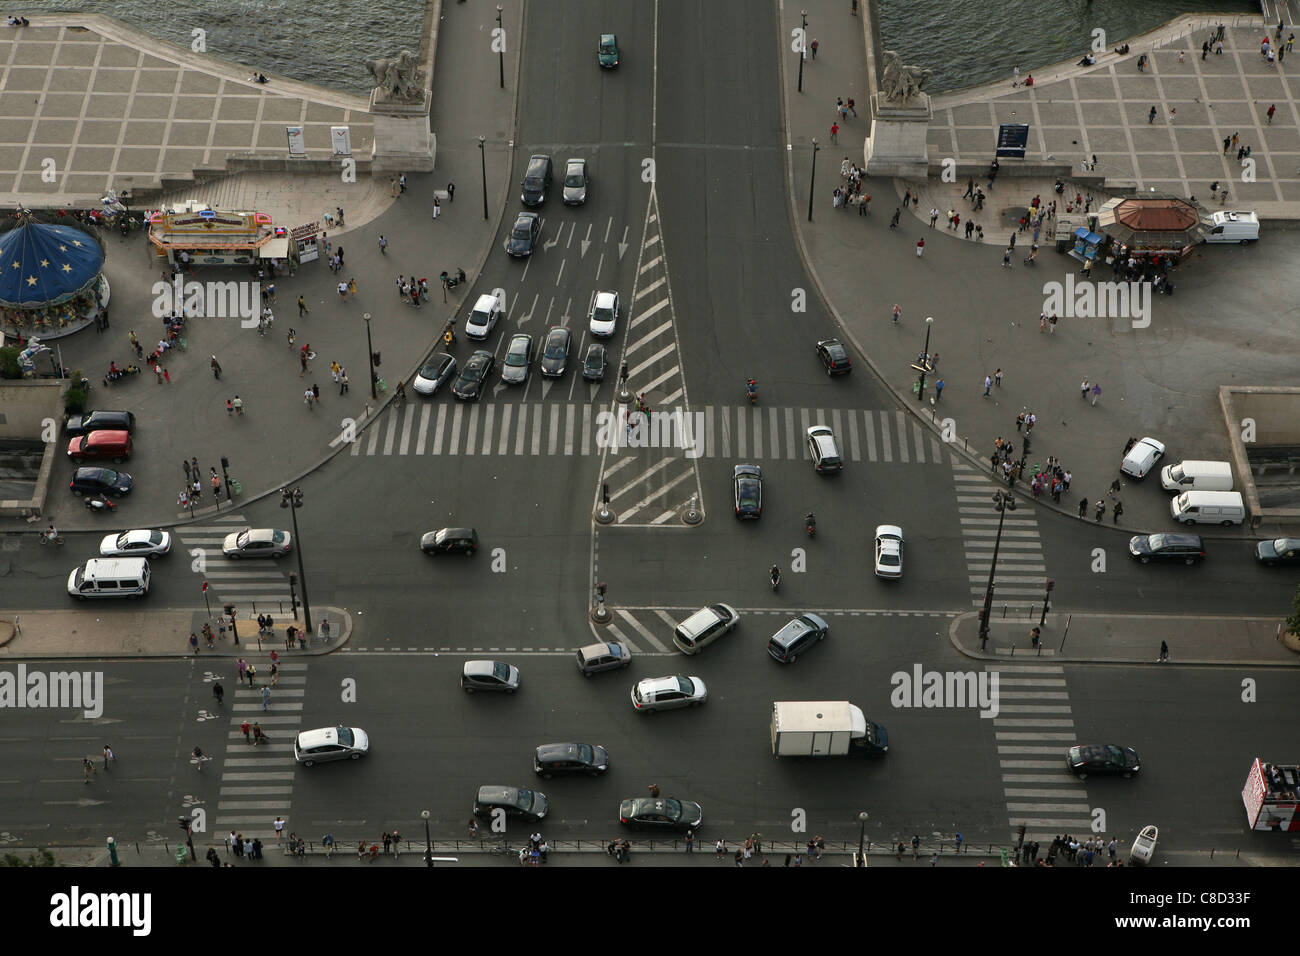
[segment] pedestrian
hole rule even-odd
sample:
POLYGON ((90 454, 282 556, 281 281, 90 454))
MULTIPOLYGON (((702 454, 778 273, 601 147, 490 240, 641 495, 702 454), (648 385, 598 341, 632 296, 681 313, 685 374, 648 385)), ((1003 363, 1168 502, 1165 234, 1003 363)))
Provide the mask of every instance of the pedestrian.
POLYGON ((647 787, 651 798, 659 799, 660 795, 660 787, 656 784, 652 784, 647 787))
POLYGON ((1001 265, 1006 268, 1009 268, 1011 264, 1012 248, 1009 246, 1006 250, 1005 248, 1001 265))
POLYGON ((400 192, 398 182, 396 178, 391 178, 390 191, 393 198, 398 198, 400 192))
POLYGON ((405 193, 407 190, 407 186, 406 177, 404 173, 400 175, 398 180, 399 184, 400 192, 405 193))
POLYGON ((156 376, 157 384, 163 384, 162 370, 160 365, 156 362, 155 362, 152 369, 156 376))
POLYGON ((898 304, 894 304, 892 312, 894 324, 897 324, 902 314, 901 306, 898 304))
POLYGON ((328 619, 322 621, 320 628, 320 632, 322 640, 328 641, 330 636, 330 625, 328 619))
POLYGON ((228 413, 228 417, 233 417, 234 407, 232 399, 227 398, 225 402, 226 409, 228 413))
POLYGON ((348 284, 344 281, 340 281, 337 286, 337 290, 342 300, 346 301, 348 289, 348 284))
POLYGON ((983 397, 989 397, 993 382, 990 376, 986 375, 984 381, 984 388, 983 397))
POLYGON ((1039 648, 1041 643, 1041 633, 1040 628, 1035 626, 1031 630, 1030 634, 1031 640, 1031 647, 1035 649, 1039 648))
POLYGON ((995 370, 994 377, 994 383, 995 387, 1000 387, 1002 383, 1003 375, 1003 371, 999 368, 995 370))
POLYGON ((937 402, 941 399, 941 395, 946 383, 942 378, 935 381, 935 401, 937 402))
POLYGON ((244 413, 244 405, 242 400, 238 394, 236 394, 233 400, 233 405, 237 415, 242 416, 244 413))
POLYGON ((191 632, 189 642, 193 652, 197 654, 199 650, 199 642, 197 634, 191 632))
POLYGON ((1105 499, 1098 499, 1095 506, 1095 519, 1099 524, 1103 519, 1106 508, 1105 499))
POLYGON ((1207 58, 1210 48, 1208 41, 1203 42, 1202 49, 1202 59, 1203 61, 1207 58))
POLYGON ((1274 115, 1276 111, 1276 107, 1273 103, 1266 112, 1267 120, 1268 125, 1271 125, 1274 115))
POLYGON ((1086 379, 1081 382, 1080 388, 1081 394, 1081 398, 1086 399, 1089 393, 1092 384, 1086 379))
POLYGON ((1169 111, 1169 122, 1171 126, 1173 124, 1176 116, 1176 109, 1172 107, 1169 111))
POLYGON ((222 705, 224 701, 224 687, 219 681, 214 683, 213 692, 214 697, 218 705, 222 705))
POLYGON ((1054 334, 1058 319, 1058 315, 1054 312, 1049 318, 1049 334, 1054 334))
POLYGON ((384 856, 389 853, 391 846, 391 835, 386 831, 384 831, 382 839, 384 856))
POLYGON ((261 695, 263 711, 265 712, 269 709, 270 695, 270 691, 268 686, 263 686, 261 695))
POLYGON ((851 97, 846 100, 846 107, 848 111, 852 113, 855 118, 859 115, 856 112, 854 99, 851 97))
POLYGON ((355 296, 357 292, 357 284, 354 277, 350 277, 347 284, 349 294, 355 296))
POLYGON ((810 50, 812 59, 816 59, 817 54, 819 47, 819 40, 815 38, 811 41, 810 50))
POLYGON ((1078 517, 1081 519, 1085 518, 1089 503, 1087 498, 1085 498, 1080 501, 1078 508, 1078 517))
POLYGON ((393 854, 396 857, 400 855, 400 835, 398 829, 395 828, 391 835, 393 854))
POLYGON ((1169 659, 1169 648, 1166 641, 1162 639, 1160 647, 1159 657, 1157 662, 1167 662, 1169 659))
POLYGON ((312 383, 311 389, 315 401, 319 403, 320 392, 318 384, 312 383))
POLYGON ((237 664, 238 680, 241 684, 246 676, 248 665, 245 659, 240 657, 237 664))
POLYGON ((191 469, 190 462, 183 458, 183 468, 186 479, 186 485, 188 486, 191 480, 191 469))
POLYGON ((929 217, 929 224, 931 229, 935 228, 938 216, 939 217, 940 213, 937 207, 932 207, 929 217))
POLYGON ((83 759, 83 771, 84 775, 83 782, 89 785, 91 776, 96 772, 95 768, 91 760, 88 757, 83 759))
POLYGON ((216 379, 220 380, 222 370, 220 364, 214 354, 210 358, 210 366, 216 379))
POLYGON ((1117 525, 1120 517, 1123 513, 1123 508, 1122 501, 1117 500, 1112 511, 1113 519, 1113 523, 1117 525))
POLYGON ((259 744, 264 740, 269 739, 261 728, 259 723, 254 722, 252 726, 253 743, 255 746, 259 744))
POLYGON ((955 834, 954 840, 956 853, 961 853, 963 846, 963 835, 959 832, 955 834))
POLYGON ((441 213, 440 202, 436 194, 433 196, 433 202, 432 217, 435 222, 441 213))
POLYGON ((116 756, 110 745, 104 744, 103 751, 104 769, 106 772, 109 768, 110 761, 115 762, 116 760, 116 756))
POLYGON ((277 816, 273 823, 277 845, 281 843, 283 830, 285 825, 285 821, 282 816, 277 816))
POLYGON ((240 725, 240 730, 244 737, 247 743, 252 744, 251 732, 251 728, 250 724, 247 720, 243 720, 240 725))
POLYGON ((922 238, 917 241, 916 246, 916 254, 918 258, 922 257, 924 249, 925 244, 925 240, 922 238))
POLYGON ((725 841, 720 838, 716 841, 715 848, 715 862, 720 861, 724 858, 726 851, 725 841))
POLYGON ((837 143, 837 136, 839 131, 839 127, 838 123, 832 123, 830 129, 830 141, 833 143, 837 143))
POLYGON ((1150 109, 1149 113, 1148 118, 1149 125, 1154 123, 1154 120, 1157 114, 1157 108, 1153 105, 1150 109))
POLYGON ((454 202, 455 182, 449 182, 446 189, 447 197, 449 203, 454 202))
POLYGON ((256 686, 256 673, 257 673, 255 665, 250 663, 247 668, 247 677, 250 688, 256 686))
POLYGON ((345 368, 341 368, 339 377, 340 391, 340 395, 348 393, 349 388, 349 379, 345 368))
POLYGON ((1090 390, 1091 398, 1091 405, 1095 406, 1101 394, 1101 386, 1097 383, 1093 383, 1090 390))
POLYGON ((919 855, 920 841, 919 836, 914 834, 914 835, 911 839, 911 845, 913 852, 913 861, 915 862, 919 855))

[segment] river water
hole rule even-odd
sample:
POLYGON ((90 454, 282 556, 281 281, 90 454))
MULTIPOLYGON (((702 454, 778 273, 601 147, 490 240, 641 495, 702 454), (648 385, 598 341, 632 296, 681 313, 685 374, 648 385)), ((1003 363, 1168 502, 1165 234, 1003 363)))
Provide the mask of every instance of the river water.
MULTIPOLYGON (((207 52, 265 72, 275 72, 364 96, 373 85, 361 61, 370 56, 395 54, 403 47, 417 50, 425 3, 420 0, 165 0, 45 0, 38 4, 5 9, 5 13, 88 12, 110 16, 188 48, 193 28, 206 30, 207 52)), ((884 0, 879 14, 884 47, 898 51, 905 62, 934 70, 929 91, 948 91, 1009 76, 1017 65, 1024 73, 1063 60, 1078 59, 1089 46, 1093 28, 1104 28, 1110 48, 1184 13, 1260 13, 1258 0, 884 0)), ((812 37, 818 34, 816 19, 809 22, 812 37)), ((542 0, 559 7, 564 0, 542 0)))

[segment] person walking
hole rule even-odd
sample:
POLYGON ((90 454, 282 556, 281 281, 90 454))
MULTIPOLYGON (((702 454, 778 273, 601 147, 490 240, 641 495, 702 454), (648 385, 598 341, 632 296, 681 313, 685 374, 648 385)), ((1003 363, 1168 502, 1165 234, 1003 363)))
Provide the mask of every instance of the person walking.
POLYGON ((83 772, 84 774, 83 783, 89 784, 91 776, 97 772, 91 760, 87 757, 83 759, 83 772))
POLYGON ((1159 656, 1157 662, 1168 662, 1169 658, 1169 648, 1166 640, 1161 641, 1159 656))
POLYGON ((893 320, 894 324, 897 324, 902 314, 901 305, 895 304, 892 311, 893 320))
POLYGON ((1012 247, 1008 246, 1005 250, 1001 264, 1003 268, 1010 268, 1011 266, 1012 247))
POLYGON ((116 762, 116 756, 110 745, 104 744, 103 751, 104 770, 108 771, 111 762, 116 762))
POLYGON ((214 374, 214 378, 218 380, 221 378, 222 368, 214 353, 210 358, 210 366, 214 374))
POLYGON ((240 725, 240 731, 248 744, 252 744, 251 732, 251 728, 250 724, 247 720, 243 720, 240 725))
POLYGON ((811 58, 815 60, 816 58, 819 47, 819 40, 815 37, 811 42, 809 47, 811 54, 811 58))
POLYGON ((297 300, 297 302, 300 318, 310 312, 306 304, 304 295, 300 295, 297 300))
POLYGON ((986 375, 984 381, 984 388, 983 397, 990 397, 991 387, 992 389, 993 381, 990 376, 986 375))
POLYGON ((936 404, 941 398, 942 392, 946 384, 944 380, 941 378, 936 380, 935 385, 935 398, 936 404))
POLYGON ((1276 107, 1273 103, 1266 112, 1267 120, 1267 124, 1271 125, 1274 116, 1276 111, 1276 107))
POLYGON ((1156 106, 1152 105, 1150 109, 1148 116, 1148 121, 1149 125, 1153 124, 1158 112, 1156 106))
POLYGON ((311 388, 307 388, 304 393, 304 400, 309 409, 310 410, 314 410, 315 395, 311 388))
POLYGON ((724 857, 726 853, 726 847, 724 839, 720 838, 716 841, 715 848, 715 862, 721 861, 724 857))
POLYGON ((213 696, 219 706, 224 704, 224 687, 219 681, 213 684, 213 696))
POLYGON ((232 402, 235 411, 238 416, 242 416, 244 413, 244 405, 243 401, 237 393, 232 402))
POLYGON ((269 709, 270 695, 270 691, 269 686, 263 685, 261 695, 263 711, 265 712, 269 709))
POLYGON ((278 815, 275 819, 273 824, 276 838, 277 845, 281 844, 285 821, 282 816, 278 815))
POLYGON ((830 143, 837 143, 837 136, 840 128, 838 123, 832 123, 830 129, 830 143))
POLYGON ((1097 383, 1093 383, 1090 390, 1091 398, 1091 405, 1095 406, 1101 394, 1101 386, 1097 383))
POLYGON ((255 665, 250 663, 247 668, 247 672, 246 672, 250 688, 256 686, 256 677, 257 671, 255 665))
POLYGON ((999 368, 995 370, 994 377, 994 383, 995 387, 1001 387, 1004 372, 999 368))
POLYGON ((1078 517, 1081 519, 1085 518, 1089 503, 1088 499, 1085 498, 1080 501, 1078 508, 1078 517))
POLYGON ((449 182, 446 188, 447 198, 449 203, 453 203, 454 199, 455 186, 454 182, 449 182))
POLYGON ((1117 525, 1120 517, 1123 513, 1123 506, 1122 501, 1117 500, 1112 511, 1113 519, 1113 524, 1117 525))
POLYGON ((936 228, 936 225, 940 212, 937 207, 932 207, 929 216, 929 224, 931 229, 936 228))
POLYGON ((340 395, 348 393, 349 388, 349 378, 345 368, 341 368, 339 376, 340 391, 340 395))
POLYGON ((925 240, 922 238, 917 241, 916 246, 916 254, 918 258, 922 257, 925 245, 925 240))
POLYGON ((263 740, 269 739, 261 728, 259 723, 253 722, 252 729, 253 743, 255 746, 262 743, 263 740))
POLYGON ((378 245, 382 255, 386 255, 386 251, 388 246, 388 241, 385 236, 381 234, 378 238, 378 245))
POLYGON ((694 833, 693 829, 687 829, 684 839, 686 853, 693 853, 694 845, 694 833))
POLYGON ((1086 379, 1080 383, 1081 398, 1086 399, 1090 391, 1091 383, 1086 379))
POLYGON ((1103 519, 1106 509, 1105 499, 1098 499, 1095 506, 1095 519, 1099 524, 1103 519))

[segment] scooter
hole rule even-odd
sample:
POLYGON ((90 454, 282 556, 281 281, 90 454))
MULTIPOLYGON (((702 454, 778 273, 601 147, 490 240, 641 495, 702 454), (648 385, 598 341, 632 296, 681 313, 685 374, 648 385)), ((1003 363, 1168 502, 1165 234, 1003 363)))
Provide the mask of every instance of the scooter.
POLYGON ((116 510, 116 504, 112 501, 102 495, 88 497, 84 499, 84 504, 87 509, 93 512, 110 513, 116 510))
POLYGON ((815 517, 811 512, 805 516, 807 536, 811 537, 815 537, 816 531, 815 517))
POLYGON ((450 289, 466 282, 466 274, 462 268, 458 268, 455 275, 450 275, 447 271, 443 271, 440 275, 440 279, 446 288, 450 289))
POLYGON ((751 405, 756 404, 757 398, 757 386, 755 380, 748 380, 746 386, 746 394, 751 405))
POLYGON ((772 591, 776 591, 778 587, 780 579, 780 572, 779 568, 773 567, 770 573, 770 582, 772 591))

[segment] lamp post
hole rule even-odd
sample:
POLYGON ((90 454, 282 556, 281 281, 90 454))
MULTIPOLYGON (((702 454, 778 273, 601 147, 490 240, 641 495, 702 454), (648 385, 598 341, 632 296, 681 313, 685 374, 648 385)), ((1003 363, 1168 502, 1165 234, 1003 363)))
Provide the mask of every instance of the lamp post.
POLYGON ((808 212, 808 219, 811 223, 813 219, 813 203, 815 192, 815 179, 816 157, 819 147, 818 140, 814 137, 811 142, 813 151, 808 212))
POLYGON ((504 90, 504 39, 502 27, 502 20, 503 8, 501 4, 496 5, 497 39, 499 50, 499 62, 500 88, 504 90))
POLYGON ((426 836, 426 851, 425 855, 426 865, 429 869, 433 867, 433 857, 429 825, 430 812, 427 810, 422 810, 420 815, 423 820, 426 836))
POLYGON ((302 544, 296 519, 296 511, 303 503, 303 493, 300 487, 283 487, 281 491, 281 507, 290 509, 292 518, 293 534, 298 565, 298 578, 302 593, 302 602, 304 613, 305 630, 309 634, 313 633, 302 552, 302 544))
POLYGON ((488 210, 488 203, 486 187, 485 145, 485 136, 481 135, 478 138, 478 146, 480 150, 481 157, 482 177, 483 211, 483 217, 485 221, 489 219, 488 210))
POLYGON ((1000 546, 1000 542, 1006 511, 1015 511, 1016 503, 1011 492, 998 490, 992 496, 995 508, 1000 514, 995 544, 983 606, 980 615, 980 624, 979 631, 981 652, 985 649, 989 634, 989 621, 994 593, 994 581, 1000 546))
POLYGON ((372 344, 370 325, 372 316, 370 312, 365 312, 362 317, 366 325, 367 345, 367 352, 371 394, 373 400, 377 400, 376 381, 376 377, 374 367, 374 354, 372 344))
POLYGON ((798 85, 798 92, 802 93, 803 64, 806 58, 807 42, 807 10, 801 10, 801 15, 802 21, 800 39, 798 85))
POLYGON ((855 866, 866 867, 865 850, 865 826, 868 819, 869 815, 866 811, 861 811, 858 815, 860 826, 860 834, 858 856, 855 866))
POLYGON ((920 371, 917 392, 919 401, 923 401, 926 375, 930 369, 929 346, 932 325, 934 320, 930 315, 926 320, 926 335, 922 355, 918 363, 920 371))

